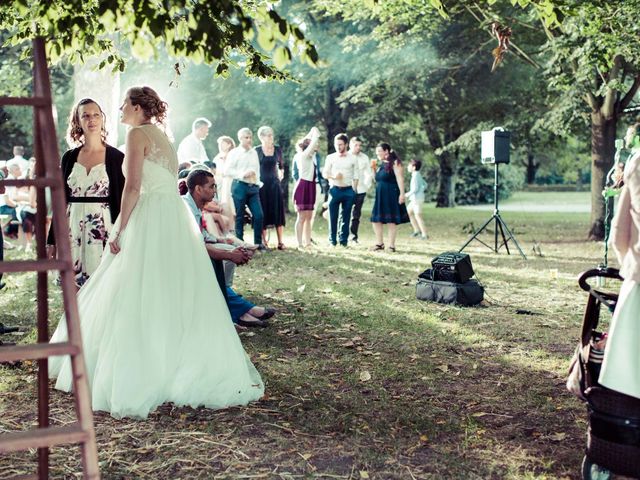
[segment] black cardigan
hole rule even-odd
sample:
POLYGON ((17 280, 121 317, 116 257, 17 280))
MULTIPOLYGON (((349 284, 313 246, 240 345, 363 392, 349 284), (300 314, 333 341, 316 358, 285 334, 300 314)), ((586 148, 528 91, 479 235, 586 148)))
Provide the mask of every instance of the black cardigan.
MULTIPOLYGON (((124 155, 121 151, 106 144, 105 163, 105 167, 109 182, 109 193, 107 199, 112 223, 114 224, 120 212, 122 192, 123 192, 125 180, 122 170, 124 155)), ((82 200, 71 196, 71 190, 68 185, 68 179, 78 158, 79 152, 82 147, 77 147, 64 153, 61 160, 61 168, 66 187, 66 195, 67 203, 82 202, 82 200)), ((51 245, 55 245, 55 237, 52 223, 47 239, 47 243, 51 245)))

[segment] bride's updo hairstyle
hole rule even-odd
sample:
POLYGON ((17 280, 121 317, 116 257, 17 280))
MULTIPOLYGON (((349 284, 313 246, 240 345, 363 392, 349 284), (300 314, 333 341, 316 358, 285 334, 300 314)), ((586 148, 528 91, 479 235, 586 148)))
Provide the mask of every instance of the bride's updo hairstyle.
POLYGON ((151 120, 155 119, 156 123, 164 124, 166 118, 168 106, 151 87, 145 86, 140 87, 131 87, 128 91, 129 98, 132 105, 137 105, 141 107, 146 117, 151 120))

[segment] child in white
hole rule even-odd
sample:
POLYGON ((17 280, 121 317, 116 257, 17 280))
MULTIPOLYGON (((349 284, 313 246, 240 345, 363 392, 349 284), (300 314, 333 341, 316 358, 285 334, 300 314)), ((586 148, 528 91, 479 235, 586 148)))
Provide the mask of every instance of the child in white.
POLYGON ((407 208, 411 224, 414 231, 411 237, 419 237, 424 240, 427 238, 425 225, 421 215, 422 204, 424 203, 424 192, 427 185, 425 180, 419 172, 422 165, 421 161, 412 159, 407 166, 407 170, 411 173, 410 189, 405 196, 408 203, 407 208))

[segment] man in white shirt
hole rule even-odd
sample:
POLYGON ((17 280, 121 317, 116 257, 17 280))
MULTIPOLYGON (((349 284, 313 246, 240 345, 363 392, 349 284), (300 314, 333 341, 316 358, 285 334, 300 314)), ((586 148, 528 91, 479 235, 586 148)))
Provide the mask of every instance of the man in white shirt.
POLYGON ((207 119, 203 117, 195 119, 192 125, 192 133, 183 139, 180 143, 177 151, 177 155, 180 163, 189 162, 193 164, 197 163, 201 164, 209 160, 206 153, 203 143, 203 141, 207 136, 212 123, 207 119))
POLYGON ((359 174, 355 158, 347 150, 348 138, 346 134, 342 133, 335 136, 334 145, 336 152, 327 156, 323 170, 323 175, 330 183, 329 216, 329 241, 334 247, 337 243, 338 216, 342 207, 341 225, 339 239, 340 245, 347 247, 352 207, 354 203, 358 186, 359 174))
POLYGON ((260 251, 267 249, 262 243, 263 213, 259 196, 259 190, 262 185, 260 178, 260 165, 257 152, 252 147, 252 131, 248 128, 243 128, 238 131, 239 146, 231 150, 228 154, 225 163, 224 175, 232 178, 231 195, 233 199, 236 213, 235 228, 235 235, 243 241, 244 216, 245 208, 247 205, 252 215, 252 225, 254 232, 254 241, 260 251))
POLYGON ((373 171, 371 168, 369 156, 361 152, 362 140, 355 136, 350 139, 349 148, 349 152, 354 158, 356 162, 359 176, 354 204, 352 213, 350 230, 352 235, 351 241, 358 244, 358 233, 361 215, 362 207, 365 200, 368 189, 371 187, 373 179, 373 171))
POLYGON ((17 163, 18 164, 23 175, 26 174, 29 168, 29 161, 23 157, 25 151, 23 146, 13 146, 13 153, 14 157, 11 159, 5 162, 5 165, 0 165, 0 168, 6 165, 7 169, 9 166, 9 162, 17 163))

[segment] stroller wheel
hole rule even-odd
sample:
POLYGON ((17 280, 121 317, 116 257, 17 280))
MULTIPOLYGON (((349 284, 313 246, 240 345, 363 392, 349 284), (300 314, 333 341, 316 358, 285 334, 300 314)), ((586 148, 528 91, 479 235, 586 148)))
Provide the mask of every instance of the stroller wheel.
POLYGON ((582 476, 583 480, 612 480, 612 475, 610 471, 604 468, 599 466, 591 461, 587 456, 584 456, 582 464, 582 476))

